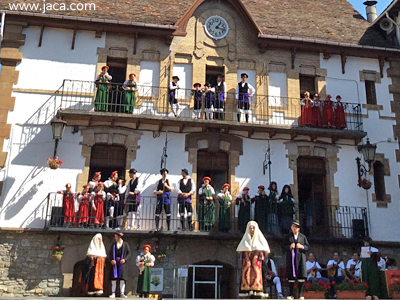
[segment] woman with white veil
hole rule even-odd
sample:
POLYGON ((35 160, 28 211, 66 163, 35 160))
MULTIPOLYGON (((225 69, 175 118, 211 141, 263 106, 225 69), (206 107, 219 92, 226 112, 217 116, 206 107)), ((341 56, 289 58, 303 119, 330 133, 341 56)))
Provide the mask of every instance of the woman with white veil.
POLYGON ((241 286, 240 290, 245 293, 249 293, 251 295, 255 295, 264 296, 263 291, 262 268, 262 261, 264 258, 264 253, 270 253, 270 249, 267 241, 258 226, 257 222, 251 221, 247 223, 246 231, 241 241, 238 246, 236 251, 241 253, 243 263, 242 265, 241 286))

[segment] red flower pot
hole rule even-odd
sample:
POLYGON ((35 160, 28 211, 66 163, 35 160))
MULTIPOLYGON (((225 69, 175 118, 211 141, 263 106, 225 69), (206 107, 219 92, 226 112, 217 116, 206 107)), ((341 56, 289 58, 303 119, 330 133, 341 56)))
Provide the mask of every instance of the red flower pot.
POLYGON ((359 291, 338 291, 336 292, 337 296, 337 299, 365 299, 365 291, 361 291, 363 290, 359 291))
POLYGON ((304 291, 302 294, 302 296, 306 299, 325 299, 325 292, 323 291, 304 291))
POLYGON ((392 299, 394 299, 399 300, 400 298, 400 292, 392 292, 392 299))

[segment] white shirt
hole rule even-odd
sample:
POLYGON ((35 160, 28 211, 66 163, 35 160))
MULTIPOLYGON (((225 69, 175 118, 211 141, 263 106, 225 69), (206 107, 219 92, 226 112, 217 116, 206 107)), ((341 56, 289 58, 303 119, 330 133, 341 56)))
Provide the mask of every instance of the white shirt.
MULTIPOLYGON (((103 76, 103 77, 107 78, 110 82, 112 80, 112 76, 107 73, 103 76)), ((96 78, 96 80, 100 80, 102 73, 100 73, 96 78)))
POLYGON ((377 263, 379 268, 380 268, 381 272, 382 271, 386 270, 386 261, 381 257, 380 256, 380 261, 377 263))
POLYGON ((169 84, 169 88, 170 90, 174 90, 179 89, 179 86, 177 82, 175 86, 174 87, 173 82, 170 82, 169 84))
POLYGON ((339 269, 338 268, 337 276, 342 276, 342 270, 345 270, 344 262, 342 261, 339 263, 335 262, 334 260, 330 260, 327 265, 328 266, 334 265, 334 264, 338 265, 339 269))
POLYGON ((354 275, 358 277, 360 277, 361 271, 362 262, 363 261, 359 260, 356 262, 352 259, 350 259, 347 263, 346 268, 349 269, 353 265, 355 265, 355 271, 354 275))
MULTIPOLYGON (((220 86, 222 82, 224 88, 224 98, 228 97, 227 96, 227 94, 226 83, 221 81, 221 82, 217 81, 217 85, 220 86)), ((215 92, 215 87, 214 87, 210 89, 212 91, 210 92, 215 92)))
MULTIPOLYGON (((318 269, 321 269, 321 267, 318 262, 314 261, 315 262, 309 262, 311 261, 307 260, 306 265, 307 270, 311 269, 313 266, 317 266, 318 269)), ((320 272, 318 271, 316 271, 316 278, 320 278, 322 277, 320 272)), ((307 274, 307 280, 311 277, 312 273, 313 272, 311 272, 307 274)))
MULTIPOLYGON (((224 193, 222 190, 217 196, 217 198, 223 199, 224 195, 224 193)), ((229 192, 228 190, 228 196, 230 200, 231 201, 232 201, 232 197, 230 193, 229 192)))
POLYGON ((123 241, 123 240, 120 242, 116 242, 117 249, 120 249, 122 247, 123 241))
MULTIPOLYGON (((248 90, 249 96, 253 96, 255 93, 255 89, 251 84, 247 83, 248 86, 249 92, 248 90)), ((239 84, 241 84, 241 87, 245 87, 244 86, 246 83, 247 82, 240 82, 236 88, 236 99, 239 99, 239 84)))
MULTIPOLYGON (((198 194, 201 195, 203 194, 203 188, 206 186, 202 185, 203 186, 199 189, 198 194)), ((213 196, 215 193, 215 191, 211 185, 209 185, 209 188, 213 196)))
MULTIPOLYGON (((177 190, 178 194, 182 194, 182 191, 180 189, 180 182, 183 181, 183 184, 186 185, 189 178, 190 180, 190 177, 189 177, 185 178, 187 179, 181 178, 178 182, 177 186, 178 192, 177 190)), ((192 195, 194 195, 195 191, 194 181, 192 178, 191 183, 191 189, 189 193, 192 195)))

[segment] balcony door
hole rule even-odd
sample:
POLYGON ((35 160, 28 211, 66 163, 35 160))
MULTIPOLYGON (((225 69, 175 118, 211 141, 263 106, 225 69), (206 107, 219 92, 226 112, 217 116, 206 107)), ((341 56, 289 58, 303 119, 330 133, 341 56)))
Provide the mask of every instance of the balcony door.
POLYGON ((206 66, 206 76, 205 81, 210 83, 212 85, 210 86, 215 86, 217 81, 217 75, 221 73, 224 74, 224 70, 225 71, 223 66, 206 66))
POLYGON ((104 181, 108 179, 113 171, 117 170, 120 177, 125 176, 126 160, 126 150, 124 146, 106 145, 99 145, 97 144, 92 147, 90 160, 89 181, 95 173, 100 171, 102 175, 101 181, 105 182, 104 181))

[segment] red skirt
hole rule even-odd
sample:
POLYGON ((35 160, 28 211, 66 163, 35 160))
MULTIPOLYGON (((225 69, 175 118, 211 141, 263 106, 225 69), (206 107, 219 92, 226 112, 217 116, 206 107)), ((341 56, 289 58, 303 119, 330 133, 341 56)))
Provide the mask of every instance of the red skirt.
POLYGON ((312 120, 313 126, 317 127, 321 127, 323 125, 322 122, 321 117, 321 113, 319 109, 319 106, 316 106, 312 107, 312 120))
POLYGON ((89 202, 87 201, 80 203, 77 218, 77 222, 80 223, 87 223, 89 220, 89 202))
POLYGON ((75 204, 73 196, 64 196, 63 201, 64 220, 64 223, 73 222, 75 221, 75 204))
POLYGON ((328 104, 329 105, 325 105, 323 111, 323 126, 328 127, 333 127, 335 126, 334 122, 335 123, 334 111, 333 110, 332 105, 328 104))
POLYGON ((302 126, 309 125, 313 125, 312 118, 312 107, 308 104, 302 106, 301 120, 301 124, 302 126))
POLYGON ((95 196, 94 202, 96 209, 97 210, 92 209, 91 219, 90 223, 93 224, 103 224, 104 222, 104 215, 103 204, 103 200, 101 196, 95 196), (101 199, 96 199, 96 198, 100 198, 101 199))
POLYGON ((338 105, 335 111, 335 115, 336 127, 342 129, 347 127, 346 120, 346 118, 343 105, 338 105))

